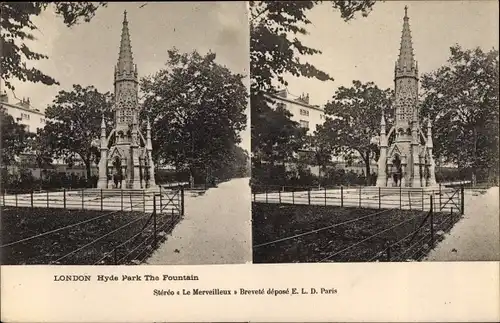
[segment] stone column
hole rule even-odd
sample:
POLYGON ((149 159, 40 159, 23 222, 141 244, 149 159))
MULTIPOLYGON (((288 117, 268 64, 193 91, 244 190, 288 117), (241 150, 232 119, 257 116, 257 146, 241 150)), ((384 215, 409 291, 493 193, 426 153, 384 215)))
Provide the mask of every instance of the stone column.
POLYGON ((146 140, 146 148, 147 154, 146 158, 148 158, 149 181, 149 187, 153 187, 156 186, 155 179, 155 173, 154 164, 152 156, 152 148, 151 131, 151 127, 149 117, 147 119, 146 140))
POLYGON ((388 146, 386 135, 385 122, 384 113, 382 109, 381 125, 380 138, 380 155, 378 161, 378 171, 376 183, 376 187, 384 187, 388 186, 387 175, 387 144, 388 146))
POLYGON ((108 188, 107 167, 107 154, 108 150, 107 146, 106 131, 104 116, 102 116, 101 128, 100 147, 100 151, 101 155, 98 167, 99 169, 99 176, 98 180, 97 187, 101 189, 105 189, 108 188))
POLYGON ((430 118, 429 118, 427 130, 427 151, 429 162, 429 173, 428 186, 433 187, 431 186, 436 186, 437 184, 435 176, 435 162, 432 155, 433 147, 432 135, 430 118))
POLYGON ((387 175, 386 171, 387 161, 386 150, 387 152, 387 147, 380 147, 380 156, 378 162, 378 173, 376 182, 376 186, 379 187, 386 187, 387 185, 387 175))
POLYGON ((99 177, 97 187, 101 189, 105 189, 108 188, 107 167, 107 149, 103 149, 101 146, 101 155, 99 163, 99 177))

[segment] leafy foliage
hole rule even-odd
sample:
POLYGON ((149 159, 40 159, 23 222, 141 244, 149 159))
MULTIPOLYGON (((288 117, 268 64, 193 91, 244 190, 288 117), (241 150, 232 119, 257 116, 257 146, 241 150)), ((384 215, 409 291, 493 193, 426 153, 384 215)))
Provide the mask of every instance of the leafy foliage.
POLYGON ((424 100, 421 108, 424 115, 428 115, 433 121, 434 155, 445 162, 457 164, 460 168, 471 168, 474 174, 481 170, 488 170, 490 179, 498 178, 499 113, 498 109, 499 103, 498 99, 499 87, 498 51, 493 49, 486 53, 481 48, 469 49, 463 49, 458 44, 450 48, 451 55, 447 64, 432 72, 423 76, 422 81, 424 100))
MULTIPOLYGON (((252 90, 268 91, 272 89, 272 81, 276 78, 282 85, 287 85, 283 77, 286 72, 296 76, 313 77, 322 80, 333 80, 328 74, 317 69, 312 65, 301 61, 300 56, 321 54, 320 50, 311 48, 303 44, 296 36, 301 35, 307 35, 306 26, 312 23, 307 18, 307 13, 316 5, 323 1, 250 1, 251 19, 250 55, 251 59, 252 90)), ((333 8, 339 10, 343 19, 347 21, 353 18, 356 12, 361 11, 364 16, 368 14, 375 2, 374 0, 367 1, 340 1, 330 2, 333 8)))
POLYGON ((319 167, 319 178, 321 178, 321 174, 322 172, 326 173, 327 166, 331 164, 331 161, 333 150, 328 138, 325 132, 321 132, 315 131, 313 135, 307 135, 305 143, 305 150, 308 152, 307 157, 307 164, 317 166, 319 167))
POLYGON ((269 108, 267 105, 272 99, 264 97, 252 102, 253 107, 259 110, 268 110, 264 113, 256 114, 251 115, 253 125, 252 132, 252 149, 255 157, 259 163, 265 162, 271 164, 292 162, 296 159, 294 155, 304 144, 306 130, 300 127, 298 123, 290 119, 291 113, 284 108, 280 107, 273 109, 269 108), (262 107, 257 108, 256 104, 262 104, 262 107))
MULTIPOLYGON (((322 80, 334 80, 331 76, 310 64, 301 60, 303 56, 321 54, 320 50, 306 46, 297 38, 301 35, 307 35, 306 26, 312 23, 307 18, 307 13, 321 1, 250 1, 251 22, 250 29, 251 110, 253 167, 261 167, 263 162, 284 163, 301 148, 304 140, 302 131, 297 123, 290 120, 290 113, 283 110, 271 108, 273 102, 267 94, 277 93, 273 82, 286 86, 285 75, 289 73, 295 76, 300 76, 322 80)), ((347 21, 353 18, 357 12, 367 15, 375 1, 339 1, 331 2, 332 7, 339 10, 343 19, 347 21)))
POLYGON ((1 133, 0 137, 1 139, 1 152, 0 156, 1 160, 0 164, 5 166, 14 164, 17 156, 26 150, 28 139, 33 135, 26 131, 24 126, 15 122, 14 118, 6 112, 5 108, 1 107, 0 110, 0 117, 1 125, 0 129, 1 133))
POLYGON ((48 149, 54 153, 56 157, 64 157, 70 163, 76 154, 85 164, 87 169, 87 178, 90 178, 92 161, 97 163, 99 158, 99 147, 96 143, 100 137, 102 115, 104 115, 108 125, 111 124, 113 97, 109 92, 103 94, 97 91, 93 86, 83 87, 80 85, 73 85, 73 90, 69 92, 65 91, 60 91, 52 104, 47 108, 45 113, 47 122, 44 128, 44 132, 47 136, 45 142, 49 145, 48 149))
POLYGON ((189 170, 193 176, 196 172, 206 173, 218 171, 231 157, 234 145, 241 141, 240 132, 246 128, 246 119, 245 110, 248 100, 247 91, 242 81, 244 75, 234 74, 227 68, 216 63, 216 56, 213 52, 202 56, 195 51, 189 54, 182 54, 175 49, 168 52, 169 58, 166 68, 142 80, 141 85, 144 94, 144 104, 149 114, 155 117, 152 128, 153 150, 157 152, 155 158, 176 166, 179 171, 189 170))
POLYGON ((25 42, 27 40, 35 40, 35 36, 32 32, 39 29, 33 22, 33 17, 39 15, 50 7, 52 7, 57 15, 63 18, 64 23, 69 27, 73 26, 81 21, 89 22, 93 17, 98 8, 107 4, 104 2, 52 2, 4 2, 0 3, 1 13, 0 26, 2 30, 0 38, 0 47, 2 51, 1 70, 1 77, 5 82, 7 88, 14 90, 11 80, 16 79, 35 83, 40 82, 47 85, 59 84, 54 78, 33 67, 28 67, 27 61, 47 59, 47 55, 32 51, 25 42))
POLYGON ((51 151, 50 150, 50 136, 42 129, 38 129, 37 134, 28 139, 27 146, 29 155, 28 158, 28 163, 37 167, 38 168, 45 168, 51 166, 53 160, 51 151))
MULTIPOLYGON (((324 124, 320 126, 318 132, 324 140, 331 145, 332 151, 338 154, 345 155, 347 159, 359 157, 365 164, 365 174, 370 174, 370 162, 378 158, 378 147, 375 139, 380 133, 380 122, 383 109, 384 110, 386 121, 390 123, 393 117, 392 100, 392 93, 390 89, 383 90, 377 87, 374 83, 370 82, 364 84, 359 81, 353 81, 353 86, 349 88, 341 87, 336 91, 331 101, 326 104, 325 108, 326 120, 324 124)), ((368 185, 370 176, 366 176, 368 185)))

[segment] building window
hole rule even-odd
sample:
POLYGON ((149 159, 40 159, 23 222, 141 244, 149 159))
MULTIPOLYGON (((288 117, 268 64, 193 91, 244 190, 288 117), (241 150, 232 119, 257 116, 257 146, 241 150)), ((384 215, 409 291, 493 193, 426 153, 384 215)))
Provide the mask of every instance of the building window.
POLYGON ((300 109, 300 115, 305 116, 309 116, 309 111, 305 109, 300 109))
POLYGON ((29 120, 30 119, 30 115, 29 114, 21 113, 21 119, 24 119, 29 120))
POLYGON ((300 126, 303 128, 309 128, 309 122, 304 120, 300 120, 300 126))
POLYGON ((45 123, 45 119, 44 118, 40 118, 40 122, 43 123, 45 123))
POLYGON ((322 114, 320 114, 320 119, 324 119, 324 115, 322 114))
POLYGON ((286 109, 286 104, 279 102, 281 103, 277 103, 277 107, 281 109, 286 109))

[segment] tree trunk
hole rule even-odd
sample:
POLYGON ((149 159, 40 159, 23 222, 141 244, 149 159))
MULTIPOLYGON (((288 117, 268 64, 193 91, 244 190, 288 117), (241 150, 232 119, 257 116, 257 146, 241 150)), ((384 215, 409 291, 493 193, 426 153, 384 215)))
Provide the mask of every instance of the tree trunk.
POLYGON ((86 177, 87 187, 90 182, 91 176, 91 160, 90 156, 85 156, 87 157, 83 159, 84 165, 85 163, 86 173, 86 177))

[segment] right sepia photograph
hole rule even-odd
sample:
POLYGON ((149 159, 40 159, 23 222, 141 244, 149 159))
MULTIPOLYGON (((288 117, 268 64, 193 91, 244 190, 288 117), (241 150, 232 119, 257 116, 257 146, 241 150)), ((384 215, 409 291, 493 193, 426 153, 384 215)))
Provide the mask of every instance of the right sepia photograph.
POLYGON ((378 1, 250 2, 250 10, 252 207, 253 263, 467 261, 500 261, 499 217, 499 74, 498 3, 493 1, 378 1))

